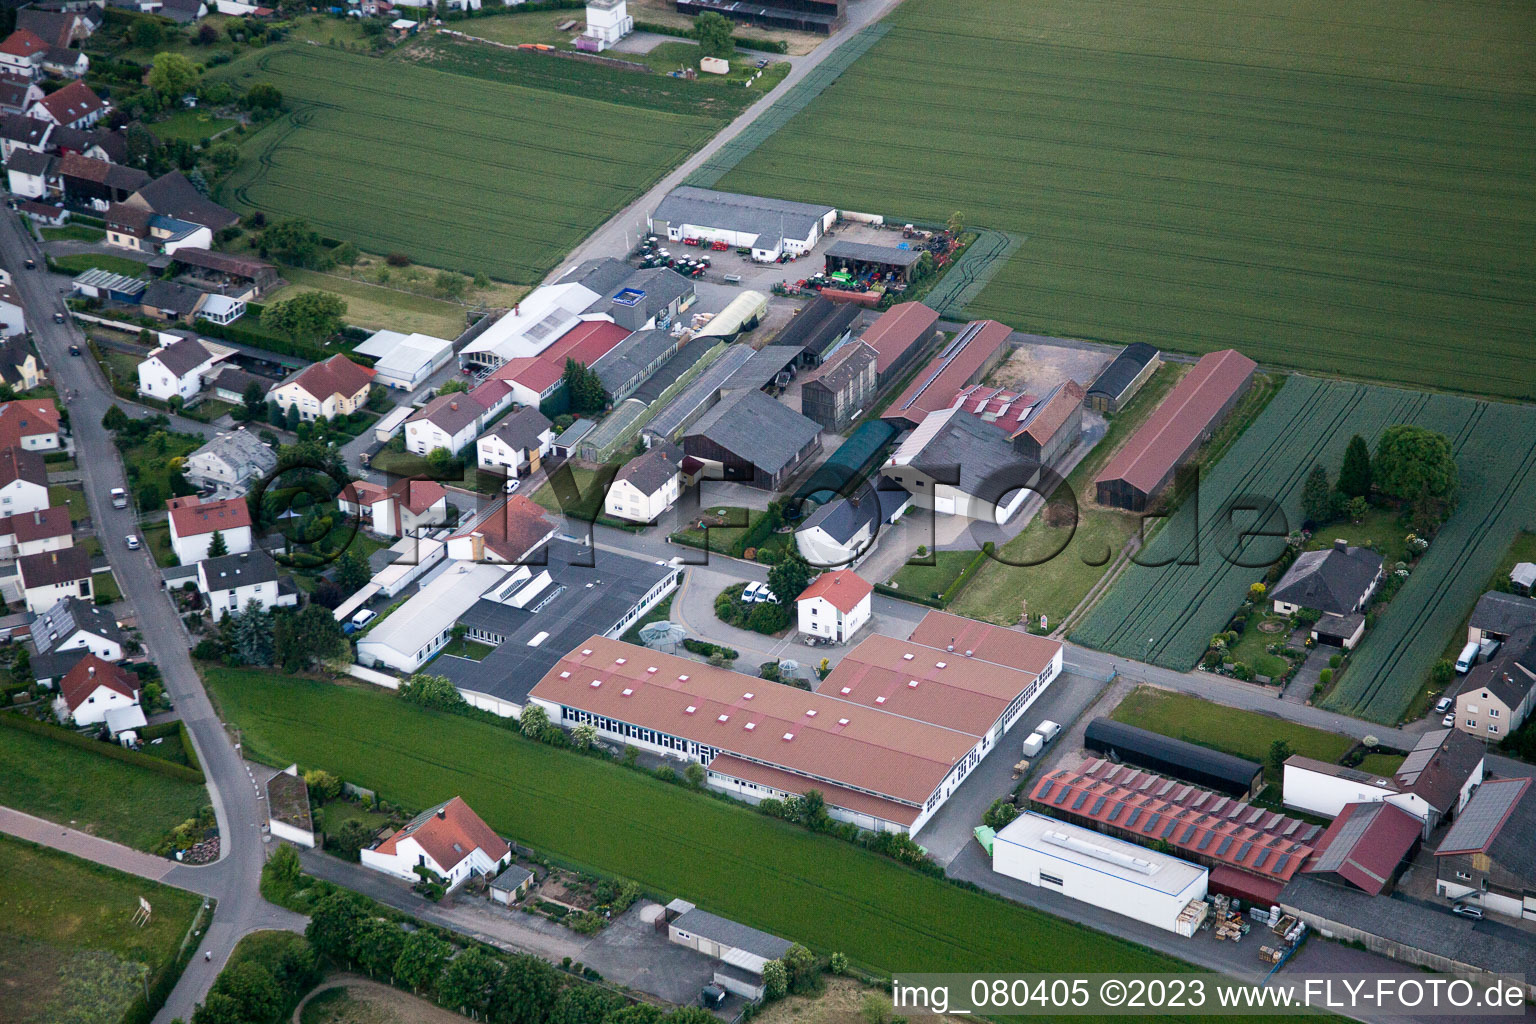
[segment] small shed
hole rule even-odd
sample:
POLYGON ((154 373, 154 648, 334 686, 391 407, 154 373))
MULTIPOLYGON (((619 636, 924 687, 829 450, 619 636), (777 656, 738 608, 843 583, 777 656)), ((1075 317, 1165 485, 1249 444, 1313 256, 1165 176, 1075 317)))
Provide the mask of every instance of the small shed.
POLYGON ((490 896, 493 901, 502 905, 510 905, 523 898, 531 888, 534 878, 533 871, 513 863, 494 878, 489 885, 490 896))
POLYGON ((306 782, 299 773, 295 764, 269 777, 266 785, 269 826, 271 835, 310 849, 317 845, 311 814, 306 782))
POLYGON ((581 418, 576 420, 563 432, 553 439, 552 446, 555 456, 562 458, 569 458, 578 454, 581 443, 596 429, 596 423, 589 419, 581 418))

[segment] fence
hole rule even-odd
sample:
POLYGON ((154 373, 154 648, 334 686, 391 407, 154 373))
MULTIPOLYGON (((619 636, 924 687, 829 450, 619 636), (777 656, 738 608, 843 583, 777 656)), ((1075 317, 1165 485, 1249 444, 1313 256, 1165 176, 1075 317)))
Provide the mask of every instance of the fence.
POLYGON ((354 663, 346 667, 345 671, 350 675, 361 680, 393 690, 398 690, 402 681, 397 677, 362 666, 354 663))
MULTIPOLYGON (((113 320, 77 311, 72 311, 71 315, 78 320, 137 335, 146 328, 139 324, 113 320)), ((156 344, 167 345, 180 340, 180 335, 150 329, 150 333, 156 337, 156 344)))

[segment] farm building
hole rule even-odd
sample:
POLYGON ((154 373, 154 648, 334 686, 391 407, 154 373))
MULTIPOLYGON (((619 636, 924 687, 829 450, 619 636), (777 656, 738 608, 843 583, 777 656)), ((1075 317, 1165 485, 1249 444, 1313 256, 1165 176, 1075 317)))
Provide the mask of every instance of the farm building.
POLYGON ((608 319, 633 331, 668 326, 697 300, 694 281, 666 268, 637 269, 622 260, 601 257, 585 261, 559 279, 560 284, 578 284, 599 296, 582 311, 585 317, 608 319))
POLYGON ((920 356, 937 335, 938 313, 920 302, 910 302, 896 305, 884 312, 861 336, 861 340, 876 350, 878 358, 877 367, 878 385, 882 388, 901 377, 916 358, 920 356))
POLYGON ((649 230, 674 242, 693 238, 706 243, 721 242, 732 248, 750 248, 753 260, 773 263, 782 255, 802 255, 811 250, 836 221, 838 212, 833 207, 722 192, 690 186, 681 186, 664 197, 649 219, 649 230))
POLYGON ((275 267, 260 260, 217 252, 202 248, 183 247, 176 250, 172 258, 182 277, 207 290, 246 301, 254 301, 280 284, 281 280, 275 267))
POLYGON ((679 338, 662 329, 637 330, 593 362, 590 367, 598 376, 612 403, 618 405, 630 397, 658 371, 679 350, 679 338))
POLYGON ((1336 884, 1351 886, 1374 896, 1379 895, 1389 887, 1402 867, 1410 860, 1421 838, 1422 821, 1402 808, 1384 801, 1347 804, 1316 843, 1313 858, 1302 868, 1306 874, 1336 884))
POLYGON ((1286 807, 1326 817, 1338 816, 1349 803, 1388 802, 1412 814, 1420 823, 1426 837, 1442 822, 1460 812, 1484 777, 1483 748, 1476 739, 1452 729, 1439 729, 1423 734, 1392 777, 1379 776, 1297 755, 1286 760, 1283 771, 1283 802, 1286 807))
POLYGON ((1068 379, 1055 387, 1033 406, 1018 428, 1009 434, 1014 449, 1025 458, 1044 466, 1053 466, 1076 445, 1081 433, 1084 390, 1075 381, 1068 379))
POLYGON ((767 29, 784 29, 829 35, 846 24, 846 0, 758 0, 748 3, 737 0, 675 0, 678 13, 697 15, 711 10, 734 20, 767 29))
POLYGON ((668 937, 670 941, 721 961, 721 966, 715 970, 714 981, 728 991, 753 1001, 762 1000, 764 993, 762 975, 767 962, 782 959, 792 945, 789 941, 698 909, 686 901, 676 900, 667 906, 668 937))
POLYGON ((819 426, 758 390, 744 390, 727 395, 683 434, 683 452, 702 461, 706 478, 732 480, 770 491, 780 490, 821 447, 819 426))
POLYGON ((533 688, 530 697, 546 709, 552 722, 567 727, 590 723, 602 735, 656 753, 704 763, 709 786, 751 802, 821 790, 831 816, 867 829, 917 833, 1029 703, 1060 670, 1061 645, 1045 640, 1029 670, 970 659, 889 637, 870 637, 850 653, 816 693, 765 683, 755 678, 595 635, 563 657, 533 688))
POLYGON ((1258 364, 1237 351, 1231 349, 1205 354, 1112 458, 1095 480, 1097 503, 1136 512, 1145 511, 1152 500, 1172 480, 1178 467, 1190 457, 1232 410, 1254 376, 1258 364))
POLYGON ((878 355, 862 341, 842 347, 801 381, 801 412, 829 431, 840 431, 855 419, 872 401, 876 392, 878 355))
POLYGON ((1536 627, 1528 627, 1513 632, 1491 660, 1470 670, 1456 695, 1456 729, 1491 741, 1500 740, 1521 727, 1536 705, 1536 627))
POLYGON ((1127 346, 1101 371, 1086 391, 1085 400, 1088 407, 1096 411, 1110 413, 1119 412, 1162 364, 1159 349, 1149 344, 1138 342, 1127 346))
POLYGON ((859 493, 862 485, 882 464, 889 445, 898 434, 896 429, 884 421, 870 420, 854 430, 832 455, 828 457, 796 491, 796 502, 813 501, 825 504, 837 495, 848 496, 859 493))
POLYGON ((753 330, 767 313, 768 305, 767 297, 760 292, 747 290, 738 294, 717 314, 710 318, 708 323, 694 334, 696 338, 717 338, 727 342, 734 340, 741 333, 753 330))
POLYGON ((1018 432, 1040 404, 1037 396, 981 384, 973 384, 960 389, 948 406, 966 412, 985 422, 996 426, 1010 436, 1018 432))
POLYGON ((1059 769, 1034 782, 1029 798, 1031 809, 1132 842, 1149 845, 1165 843, 1177 854, 1211 869, 1210 889, 1258 902, 1272 903, 1282 887, 1301 870, 1323 828, 1195 785, 1183 783, 1125 765, 1096 760, 1077 770, 1059 769))
POLYGON ((799 632, 841 643, 847 642, 871 619, 873 586, 852 571, 846 569, 823 573, 795 599, 799 632))
POLYGON ((911 494, 913 504, 939 513, 995 523, 1006 523, 1030 496, 1039 479, 1040 467, 1021 458, 1000 429, 958 409, 944 409, 928 416, 905 439, 882 469, 880 474, 911 494))
POLYGON ((1025 812, 995 835, 992 850, 993 871, 1169 931, 1177 931, 1181 917, 1189 903, 1203 900, 1208 892, 1209 868, 1033 812, 1025 812))
POLYGON ((450 890, 475 876, 495 877, 512 862, 508 841, 501 838, 458 796, 419 814, 400 829, 375 845, 360 851, 360 859, 364 867, 411 881, 417 881, 416 867, 424 867, 440 876, 450 890))
POLYGON ((828 246, 824 253, 826 273, 845 272, 859 279, 872 274, 882 280, 893 281, 904 285, 910 281, 914 269, 921 259, 923 252, 915 249, 855 242, 840 239, 828 246))
POLYGON ((794 377, 801 352, 798 346, 772 344, 757 350, 722 386, 722 392, 726 393, 743 389, 764 389, 787 386, 794 377))
POLYGON ((380 330, 354 349, 356 354, 371 357, 375 360, 376 381, 385 386, 411 392, 419 387, 433 374, 449 363, 453 357, 453 341, 418 333, 404 334, 390 330, 380 330))
POLYGON ((510 360, 537 356, 578 325, 586 308, 601 297, 579 283, 563 283, 539 288, 532 292, 462 349, 459 354, 460 366, 472 368, 494 368, 510 360))
POLYGON ((866 490, 851 497, 834 497, 807 516, 797 528, 795 534, 797 549, 807 562, 816 567, 832 567, 852 565, 868 552, 878 530, 880 519, 879 501, 869 501, 870 493, 866 490))
POLYGON ((1103 717, 1098 717, 1088 724, 1084 744, 1087 749, 1117 760, 1167 774, 1241 798, 1256 796, 1263 787, 1263 767, 1255 762, 1103 717))
POLYGON ((1011 328, 996 321, 984 320, 969 323, 920 371, 903 392, 887 408, 884 418, 907 428, 915 428, 928 414, 947 408, 957 392, 965 386, 979 382, 1005 357, 1011 328))
POLYGON ((1437 894, 1453 899, 1471 898, 1481 908, 1517 919, 1536 920, 1536 851, 1530 839, 1536 835, 1536 782, 1529 778, 1515 777, 1486 781, 1476 792, 1459 818, 1454 822, 1436 850, 1437 894))
POLYGON ((833 302, 829 299, 819 296, 798 311, 790 321, 773 339, 774 345, 796 345, 804 352, 804 360, 809 363, 819 362, 838 349, 850 336, 859 313, 858 307, 833 302))
POLYGON ((1483 594, 1475 606, 1468 623, 1468 642, 1480 643, 1486 640, 1504 641, 1519 630, 1536 625, 1536 600, 1523 596, 1494 591, 1483 594))

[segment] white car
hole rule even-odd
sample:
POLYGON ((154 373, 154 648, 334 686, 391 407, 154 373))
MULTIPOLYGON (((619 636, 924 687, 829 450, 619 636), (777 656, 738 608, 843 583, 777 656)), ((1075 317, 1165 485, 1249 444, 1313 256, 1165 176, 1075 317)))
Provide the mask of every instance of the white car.
POLYGON ((1452 697, 1444 696, 1435 704, 1435 712, 1442 714, 1451 710, 1453 705, 1452 697))
POLYGON ((777 598, 766 583, 760 585, 760 588, 757 594, 756 600, 758 603, 777 602, 777 598))
POLYGON ((125 539, 126 545, 129 550, 138 550, 141 545, 139 538, 135 535, 128 535, 125 539))
POLYGON ((741 596, 742 603, 757 603, 760 599, 758 596, 760 589, 766 589, 765 585, 756 581, 752 581, 747 584, 743 590, 741 596))
POLYGON ((1456 716, 1453 710, 1453 712, 1446 714, 1442 720, 1442 726, 1448 728, 1454 727, 1456 722, 1456 716))
POLYGON ((370 609, 363 609, 355 614, 350 620, 354 626, 361 628, 377 616, 377 612, 370 609))
POLYGON ((507 480, 505 487, 505 493, 510 495, 514 493, 520 488, 521 480, 517 478, 507 480))

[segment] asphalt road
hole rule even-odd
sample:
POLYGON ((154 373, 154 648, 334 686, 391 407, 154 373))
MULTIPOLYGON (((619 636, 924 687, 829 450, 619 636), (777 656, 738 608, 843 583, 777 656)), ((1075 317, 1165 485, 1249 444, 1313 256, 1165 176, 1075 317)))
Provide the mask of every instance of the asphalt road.
POLYGON ((67 389, 79 395, 66 405, 94 530, 110 558, 125 599, 132 606, 147 649, 161 671, 167 691, 188 728, 205 772, 221 836, 221 860, 205 867, 175 866, 164 880, 218 898, 218 911, 200 949, 212 953, 212 965, 199 958, 185 973, 155 1021, 189 1018, 240 937, 252 930, 274 928, 303 929, 304 917, 266 903, 259 895, 259 877, 265 854, 260 830, 265 818, 255 783, 217 717, 190 660, 187 635, 161 583, 161 576, 147 548, 129 552, 123 539, 140 528, 134 511, 112 509, 108 496, 111 487, 128 487, 123 465, 101 420, 112 400, 109 388, 92 359, 70 357, 68 347, 85 342, 71 320, 55 325, 52 314, 65 309, 60 291, 69 281, 44 271, 40 252, 15 213, 0 214, 0 250, 28 316, 39 353, 61 395, 67 389), (39 261, 36 271, 23 269, 29 255, 39 261))

